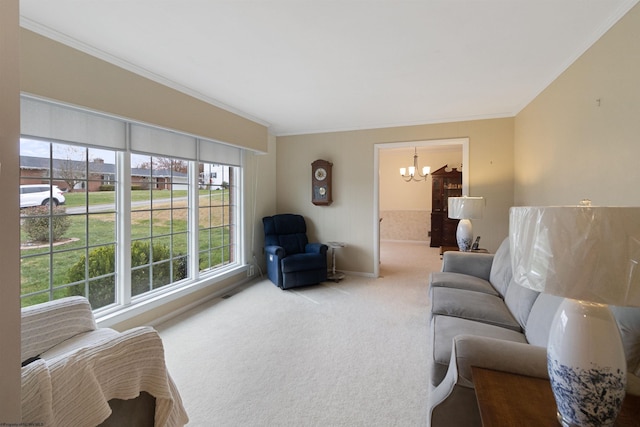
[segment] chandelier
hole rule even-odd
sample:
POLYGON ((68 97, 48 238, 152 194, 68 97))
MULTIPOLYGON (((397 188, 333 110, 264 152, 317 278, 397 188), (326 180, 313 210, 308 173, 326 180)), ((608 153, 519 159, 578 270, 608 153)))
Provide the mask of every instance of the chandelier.
POLYGON ((425 181, 430 171, 430 167, 425 165, 422 169, 422 173, 419 172, 418 165, 418 160, 417 149, 418 148, 414 147, 413 165, 406 168, 400 168, 400 173, 403 178, 406 182, 415 181, 425 181), (409 170, 407 175, 407 168, 409 170), (417 172, 417 177, 415 176, 417 172))

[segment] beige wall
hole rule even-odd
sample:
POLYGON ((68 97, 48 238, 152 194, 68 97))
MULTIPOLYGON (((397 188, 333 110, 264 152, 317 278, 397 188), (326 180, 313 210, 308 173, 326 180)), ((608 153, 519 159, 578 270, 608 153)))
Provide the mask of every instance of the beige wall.
POLYGON ((573 204, 586 197, 599 205, 640 205, 640 4, 636 6, 625 16, 539 96, 517 115, 515 122, 515 205, 540 205, 573 204))
POLYGON ((349 245, 340 251, 340 268, 347 271, 373 275, 377 268, 374 264, 375 254, 374 227, 378 226, 374 219, 377 207, 374 203, 374 165, 374 144, 469 137, 469 194, 484 196, 487 200, 485 218, 474 222, 474 233, 482 236, 483 246, 493 251, 508 234, 508 209, 513 203, 513 119, 507 118, 429 125, 281 137, 277 137, 277 209, 279 213, 294 212, 304 215, 307 219, 311 237, 320 241, 342 240, 349 245), (334 203, 326 208, 311 204, 311 163, 317 159, 324 159, 333 162, 333 177, 334 203))
POLYGON ((0 424, 20 423, 20 322, 19 231, 18 196, 19 181, 18 143, 20 130, 19 67, 19 0, 2 0, 0 5, 0 191, 4 200, 0 205, 0 222, 2 226, 2 244, 0 248, 0 328, 0 424))
POLYGON ((23 92, 122 117, 256 150, 263 152, 267 150, 268 129, 264 126, 128 71, 28 30, 21 29, 21 88, 23 92))

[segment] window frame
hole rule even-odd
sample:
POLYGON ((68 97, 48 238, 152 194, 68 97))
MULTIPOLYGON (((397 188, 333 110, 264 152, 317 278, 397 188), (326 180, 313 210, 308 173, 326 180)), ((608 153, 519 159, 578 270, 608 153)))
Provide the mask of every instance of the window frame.
MULTIPOLYGON (((234 176, 233 188, 235 201, 234 216, 230 223, 234 228, 233 261, 220 267, 203 271, 199 271, 198 232, 198 163, 203 162, 212 163, 210 159, 199 159, 200 149, 196 149, 197 154, 195 159, 188 159, 188 208, 187 243, 188 277, 134 297, 131 292, 131 263, 131 191, 131 156, 138 152, 131 149, 131 127, 141 125, 124 119, 107 116, 108 120, 117 120, 125 124, 124 149, 103 146, 87 143, 21 133, 21 138, 37 139, 51 143, 69 144, 85 148, 94 148, 115 150, 116 173, 115 178, 118 188, 115 201, 116 223, 116 299, 114 304, 94 310, 97 320, 101 325, 108 326, 164 304, 187 294, 223 281, 246 270, 243 203, 245 190, 243 183, 244 155, 240 149, 239 165, 231 165, 234 176)), ((190 137, 186 134, 144 124, 155 131, 172 133, 183 136, 190 137)), ((102 116, 100 113, 64 106, 76 112, 102 116)), ((214 141, 195 138, 197 144, 220 144, 214 141)), ((144 153, 156 156, 169 157, 162 153, 144 153)), ((36 100, 46 105, 47 101, 36 100)), ((50 279, 49 288, 53 285, 50 279)), ((34 98, 27 98, 32 102, 34 98)))

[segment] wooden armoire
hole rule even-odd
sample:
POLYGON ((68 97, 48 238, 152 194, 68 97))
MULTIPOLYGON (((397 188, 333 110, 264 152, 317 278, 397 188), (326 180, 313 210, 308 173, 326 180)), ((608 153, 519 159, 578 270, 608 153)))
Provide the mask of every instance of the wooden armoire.
POLYGON ((447 171, 449 165, 445 165, 432 173, 432 202, 431 225, 431 236, 430 247, 449 246, 457 246, 456 238, 455 234, 459 220, 448 218, 448 198, 462 196, 462 172, 454 168, 447 171))

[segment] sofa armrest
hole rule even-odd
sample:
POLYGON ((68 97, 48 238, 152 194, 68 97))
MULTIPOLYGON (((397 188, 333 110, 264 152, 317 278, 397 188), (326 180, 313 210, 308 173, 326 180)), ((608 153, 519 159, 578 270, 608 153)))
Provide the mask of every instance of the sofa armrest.
MULTIPOLYGON (((446 376, 438 386, 431 390, 429 397, 427 427, 465 427, 482 425, 472 380, 471 366, 497 370, 540 378, 548 379, 546 356, 546 348, 502 340, 464 335, 460 335, 454 338, 451 361, 446 376)), ((640 378, 630 373, 627 378, 627 393, 631 394, 640 395, 640 378)))
POLYGON ((155 398, 154 421, 157 426, 183 426, 189 421, 176 386, 167 370, 162 339, 156 330, 150 327, 137 327, 105 338, 88 345, 68 349, 65 353, 47 360, 40 359, 22 369, 22 422, 27 423, 40 423, 44 421, 46 425, 65 426, 77 425, 90 426, 98 425, 110 416, 111 410, 109 403, 113 399, 128 400, 137 398, 143 390, 155 398))
MULTIPOLYGON (((547 367, 546 348, 502 340, 465 335, 460 335, 454 338, 454 347, 458 376, 466 382, 472 379, 471 370, 472 366, 540 378, 549 379, 547 367)), ((627 392, 636 395, 640 395, 640 377, 628 372, 627 379, 627 392)))
POLYGON ((96 324, 90 304, 85 297, 68 297, 24 308, 21 313, 21 343, 22 361, 38 356, 45 351, 70 338, 82 333, 95 330, 96 324))
POLYGON ((481 278, 488 281, 489 279, 494 256, 493 254, 466 252, 461 252, 447 251, 443 255, 442 271, 465 274, 481 278))
POLYGON ((457 335, 452 342, 453 347, 449 367, 445 377, 439 385, 431 391, 429 398, 427 427, 464 427, 481 425, 481 422, 472 379, 471 366, 504 371, 541 378, 548 378, 546 359, 546 348, 533 346, 528 344, 490 338, 467 335, 457 335))
POLYGON ((473 366, 541 378, 548 378, 547 363, 547 349, 529 344, 515 342, 491 338, 466 335, 457 335, 453 341, 453 347, 450 365, 455 367, 458 376, 457 383, 464 386, 473 387, 471 368, 473 366))

